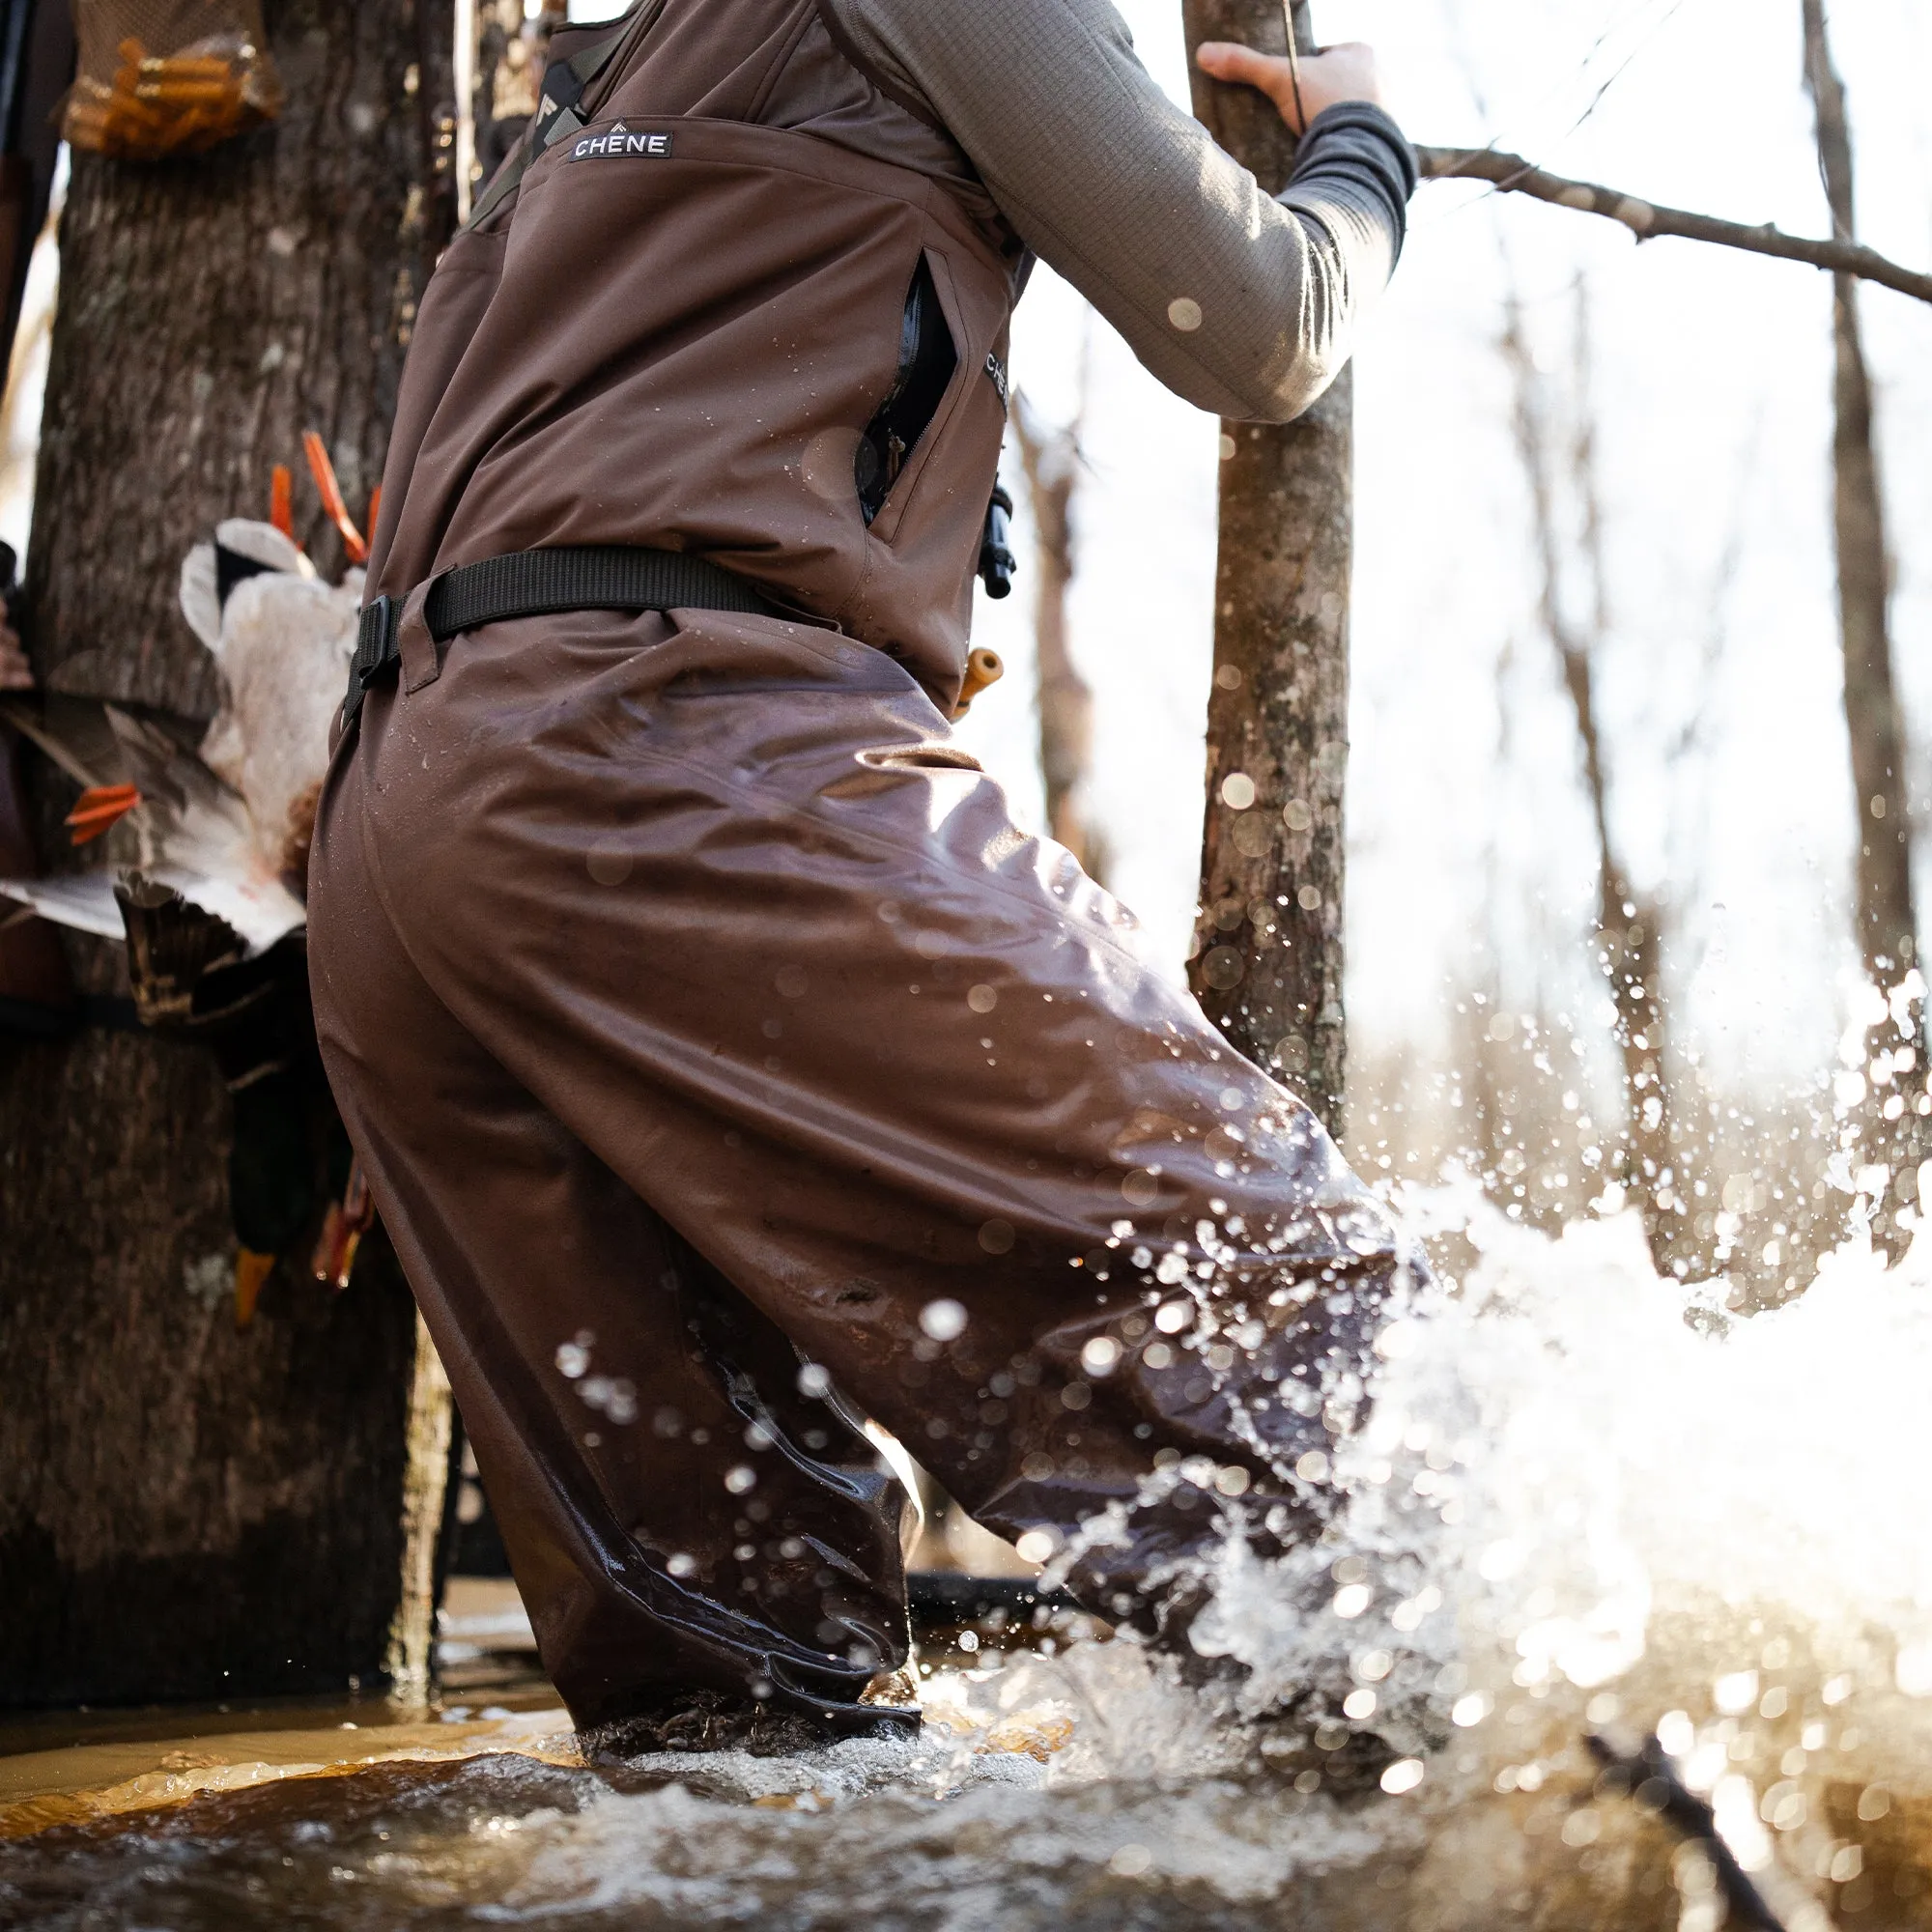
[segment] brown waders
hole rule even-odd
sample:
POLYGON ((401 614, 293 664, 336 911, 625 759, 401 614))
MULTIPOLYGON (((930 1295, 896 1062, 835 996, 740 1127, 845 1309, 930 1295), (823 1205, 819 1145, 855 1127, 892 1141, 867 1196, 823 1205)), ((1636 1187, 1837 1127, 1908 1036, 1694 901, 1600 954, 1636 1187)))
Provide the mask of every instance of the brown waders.
MULTIPOLYGON (((427 293, 402 397, 371 583, 401 606, 397 676, 380 675, 336 749, 313 848, 310 946, 323 1047, 344 1114, 456 1391, 549 1670, 581 1723, 654 1716, 693 1691, 753 1699, 845 1732, 891 1721, 860 1694, 907 1652, 897 1487, 858 1427, 863 1414, 896 1434, 977 1519, 1007 1537, 1103 1523, 1069 1582, 1100 1614, 1157 1632, 1189 1592, 1183 1565, 1228 1517, 1263 1546, 1310 1535, 1324 1515, 1320 1462, 1357 1401, 1378 1308, 1400 1265, 1392 1228, 1303 1108, 1226 1046, 1190 999, 1147 967, 1131 920, 1057 847, 1016 832, 1000 790, 950 739, 973 568, 1004 413, 998 372, 1017 254, 980 190, 812 132, 824 72, 810 0, 657 0, 590 57, 582 110, 452 247, 427 293), (431 582, 456 565, 565 545, 634 545, 711 557, 784 611, 574 609, 501 618, 437 641, 431 582), (951 375, 867 521, 860 502, 866 429, 895 388, 909 292, 923 261, 955 353, 951 375), (665 140, 569 156, 616 128, 665 140), (1180 1457, 1191 1478, 1142 1495, 1180 1457)), ((938 138, 856 80, 888 141, 938 138)))

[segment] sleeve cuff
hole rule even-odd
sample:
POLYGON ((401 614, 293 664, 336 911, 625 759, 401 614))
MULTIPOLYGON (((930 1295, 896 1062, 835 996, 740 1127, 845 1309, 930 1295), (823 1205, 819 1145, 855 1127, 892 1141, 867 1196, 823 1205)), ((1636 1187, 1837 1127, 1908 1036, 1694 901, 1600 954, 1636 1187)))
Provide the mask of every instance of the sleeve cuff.
POLYGON ((1342 101, 1323 109, 1309 125, 1299 144, 1295 171, 1298 177, 1306 166, 1318 165, 1326 137, 1350 131, 1375 137, 1390 153, 1405 201, 1413 193, 1419 178, 1419 168, 1413 148, 1393 117, 1379 105, 1366 101, 1342 101))

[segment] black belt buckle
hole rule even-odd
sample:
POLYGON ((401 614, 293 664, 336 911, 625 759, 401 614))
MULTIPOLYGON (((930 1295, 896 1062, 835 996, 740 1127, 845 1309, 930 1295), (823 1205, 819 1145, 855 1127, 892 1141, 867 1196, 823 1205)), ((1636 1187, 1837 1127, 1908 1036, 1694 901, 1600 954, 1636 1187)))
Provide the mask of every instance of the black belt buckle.
POLYGON ((388 595, 381 595, 359 611, 356 646, 350 667, 349 686, 343 708, 344 724, 355 723, 367 690, 397 663, 400 655, 396 636, 400 606, 388 595))

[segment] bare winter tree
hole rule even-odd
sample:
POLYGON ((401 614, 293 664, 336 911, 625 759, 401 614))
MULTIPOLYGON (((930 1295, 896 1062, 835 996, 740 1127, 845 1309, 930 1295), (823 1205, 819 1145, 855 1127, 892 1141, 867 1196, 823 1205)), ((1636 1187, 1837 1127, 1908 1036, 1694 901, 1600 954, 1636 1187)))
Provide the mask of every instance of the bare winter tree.
POLYGON ((1039 753, 1049 834, 1077 856, 1090 875, 1104 879, 1106 854, 1088 816, 1086 791, 1091 767, 1093 693, 1071 657, 1066 604, 1074 570, 1073 507, 1082 468, 1080 439, 1085 417, 1087 386, 1083 368, 1080 402, 1072 421, 1059 428, 1042 425, 1024 397, 1016 396, 1011 420, 1027 482, 1036 538, 1034 622, 1037 654, 1039 753))
MULTIPOLYGON (((1190 981, 1205 1009, 1237 1046, 1295 1088, 1332 1130, 1340 1121, 1346 1060, 1343 998, 1344 784, 1348 753, 1348 647, 1352 532, 1352 384, 1349 370, 1293 424, 1222 423, 1213 678, 1208 721, 1208 786, 1200 913, 1190 981)), ((1271 104, 1255 90, 1220 84, 1192 70, 1193 110, 1220 143, 1272 193, 1286 185, 1295 143, 1271 104)), ((1294 0, 1286 18, 1280 0, 1185 0, 1187 49, 1215 38, 1285 54, 1291 20, 1298 48, 1314 48, 1306 0, 1294 0)))
POLYGON ((1614 834, 1594 675, 1610 626, 1602 515, 1588 387, 1587 304, 1579 284, 1577 318, 1577 384, 1569 469, 1577 518, 1580 559, 1587 587, 1586 612, 1580 623, 1571 614, 1559 492, 1562 439, 1556 413, 1525 333, 1521 305, 1513 292, 1507 297, 1501 348, 1514 382, 1514 431, 1529 495, 1539 574, 1539 618, 1556 655, 1576 724, 1583 781, 1596 838, 1599 885, 1595 946, 1612 998, 1625 1097, 1625 1122, 1614 1176, 1639 1207, 1655 1266, 1663 1271, 1688 1261, 1683 1235, 1687 1204, 1674 1143, 1661 962, 1662 905, 1636 889, 1614 834))
MULTIPOLYGON (((1834 368, 1833 506, 1845 708, 1857 816, 1856 922, 1863 970, 1887 1008, 1867 1033, 1867 1103, 1846 1127, 1862 1193, 1871 1204, 1874 1239, 1890 1250, 1903 1245, 1892 1212, 1915 1179, 1927 1137, 1913 1099, 1921 1083, 1899 1077, 1922 1068, 1926 1042, 1922 980, 1913 973, 1918 962, 1903 728, 1894 688, 1889 618, 1890 570, 1882 484, 1874 440, 1872 388, 1863 352, 1856 279, 1843 271, 1833 277, 1834 368)), ((1832 60, 1824 0, 1802 0, 1806 81, 1814 105, 1819 163, 1836 242, 1852 243, 1856 237, 1853 157, 1845 90, 1832 60)))

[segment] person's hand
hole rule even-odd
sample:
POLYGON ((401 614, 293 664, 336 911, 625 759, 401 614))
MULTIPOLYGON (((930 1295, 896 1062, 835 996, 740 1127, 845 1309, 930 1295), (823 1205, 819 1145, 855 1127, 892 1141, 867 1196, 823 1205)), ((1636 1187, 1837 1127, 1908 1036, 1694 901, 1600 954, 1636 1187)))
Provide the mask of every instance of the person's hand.
POLYGON ((1238 44, 1209 41, 1197 49, 1197 65, 1217 81, 1253 86, 1269 98, 1292 131, 1298 135, 1324 108, 1346 101, 1382 102, 1375 50, 1365 43, 1340 43, 1319 53, 1301 56, 1293 67, 1287 58, 1264 55, 1238 44), (1298 71, 1299 112, 1296 99, 1296 68, 1298 71))
POLYGON ((0 691, 33 689, 34 677, 16 632, 0 619, 0 691))

